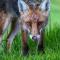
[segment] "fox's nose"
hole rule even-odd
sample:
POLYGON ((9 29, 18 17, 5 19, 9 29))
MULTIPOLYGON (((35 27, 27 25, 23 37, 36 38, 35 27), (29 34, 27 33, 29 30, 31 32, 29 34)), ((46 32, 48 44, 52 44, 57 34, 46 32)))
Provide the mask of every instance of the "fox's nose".
POLYGON ((37 36, 32 36, 32 39, 36 41, 39 40, 40 40, 40 35, 35 35, 37 36))
POLYGON ((37 37, 35 36, 32 37, 33 40, 37 40, 37 37))

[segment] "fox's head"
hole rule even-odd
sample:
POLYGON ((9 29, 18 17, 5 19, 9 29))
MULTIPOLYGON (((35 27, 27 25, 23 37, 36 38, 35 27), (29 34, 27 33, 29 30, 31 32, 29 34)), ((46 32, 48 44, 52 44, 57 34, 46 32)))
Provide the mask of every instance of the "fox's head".
MULTIPOLYGON (((22 0, 18 1, 19 4, 18 5, 20 8, 19 9, 21 16, 21 18, 23 22, 23 29, 26 30, 31 33, 31 37, 35 40, 39 39, 40 37, 41 27, 42 25, 45 21, 48 16, 48 11, 47 13, 48 10, 43 6, 44 4, 43 5, 44 1, 46 3, 49 1, 45 0, 22 0), (43 9, 43 7, 44 7, 44 8, 43 9)), ((46 5, 46 4, 45 3, 45 5, 46 5)))

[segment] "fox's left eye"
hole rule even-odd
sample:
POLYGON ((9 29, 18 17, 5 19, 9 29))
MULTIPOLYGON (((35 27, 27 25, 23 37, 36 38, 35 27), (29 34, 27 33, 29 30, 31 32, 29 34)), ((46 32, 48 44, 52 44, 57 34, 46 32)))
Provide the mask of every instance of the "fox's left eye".
POLYGON ((31 27, 31 23, 29 22, 26 23, 26 24, 31 27))

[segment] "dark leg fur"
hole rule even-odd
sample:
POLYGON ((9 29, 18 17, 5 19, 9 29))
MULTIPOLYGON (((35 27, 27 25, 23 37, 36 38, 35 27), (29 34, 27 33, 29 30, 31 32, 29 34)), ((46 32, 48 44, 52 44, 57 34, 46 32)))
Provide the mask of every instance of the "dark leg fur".
POLYGON ((38 51, 40 51, 44 52, 44 40, 43 42, 44 38, 44 31, 41 31, 41 39, 38 45, 38 51))
POLYGON ((23 55, 27 55, 28 53, 29 47, 28 49, 27 40, 27 34, 24 30, 22 33, 22 37, 23 47, 23 55))
POLYGON ((28 54, 28 52, 29 48, 27 44, 23 47, 23 54, 24 56, 28 54))

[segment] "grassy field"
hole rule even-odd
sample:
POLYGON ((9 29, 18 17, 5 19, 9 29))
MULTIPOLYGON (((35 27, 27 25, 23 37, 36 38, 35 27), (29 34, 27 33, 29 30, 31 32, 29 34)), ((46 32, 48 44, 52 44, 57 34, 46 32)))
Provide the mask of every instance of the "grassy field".
MULTIPOLYGON (((45 52, 43 55, 42 53, 38 54, 36 50, 36 43, 29 39, 28 43, 30 48, 29 55, 27 56, 23 56, 21 53, 22 46, 21 48, 22 43, 21 42, 21 37, 19 33, 18 36, 17 35, 12 45, 11 52, 12 53, 5 53, 4 50, 6 45, 6 41, 4 37, 3 40, 2 46, 0 46, 0 60, 60 60, 60 26, 59 28, 60 24, 60 20, 59 22, 60 16, 60 0, 51 0, 51 11, 48 24, 45 30, 45 36, 44 40, 45 46, 45 52)), ((6 38, 6 35, 5 36, 6 38)))

